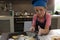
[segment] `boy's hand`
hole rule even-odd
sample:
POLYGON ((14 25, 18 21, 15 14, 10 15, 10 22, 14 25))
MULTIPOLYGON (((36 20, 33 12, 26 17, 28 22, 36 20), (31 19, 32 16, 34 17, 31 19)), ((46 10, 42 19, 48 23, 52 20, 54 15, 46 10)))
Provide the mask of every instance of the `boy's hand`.
POLYGON ((31 32, 34 32, 35 30, 34 26, 33 28, 32 26, 30 29, 31 32))

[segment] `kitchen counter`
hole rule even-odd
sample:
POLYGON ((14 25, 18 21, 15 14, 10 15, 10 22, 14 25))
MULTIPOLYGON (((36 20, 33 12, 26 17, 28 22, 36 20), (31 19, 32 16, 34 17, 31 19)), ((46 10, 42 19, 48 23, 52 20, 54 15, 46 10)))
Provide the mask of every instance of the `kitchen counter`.
MULTIPOLYGON (((0 16, 0 20, 9 20, 13 18, 15 18, 12 16, 0 16)), ((60 15, 52 15, 52 18, 55 18, 60 17, 60 15)), ((23 17, 15 17, 16 18, 25 18, 23 17)), ((29 16, 26 18, 32 18, 32 16, 29 17, 29 16)))
MULTIPOLYGON (((18 17, 13 17, 16 18, 33 18, 33 16, 16 16, 18 17)), ((60 17, 60 15, 52 15, 52 18, 56 18, 60 17)))
POLYGON ((52 15, 52 18, 59 18, 60 16, 60 15, 52 15))
POLYGON ((13 18, 12 16, 0 16, 0 20, 9 20, 13 18))

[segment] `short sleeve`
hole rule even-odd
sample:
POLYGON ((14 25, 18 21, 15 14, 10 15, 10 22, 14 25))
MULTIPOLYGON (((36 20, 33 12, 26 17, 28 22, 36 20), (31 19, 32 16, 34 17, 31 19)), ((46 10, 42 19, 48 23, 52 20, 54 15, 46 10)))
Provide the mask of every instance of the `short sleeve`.
POLYGON ((34 27, 35 27, 37 15, 36 14, 33 16, 32 25, 34 27))
POLYGON ((46 27, 50 27, 51 25, 51 14, 48 13, 46 16, 46 27))

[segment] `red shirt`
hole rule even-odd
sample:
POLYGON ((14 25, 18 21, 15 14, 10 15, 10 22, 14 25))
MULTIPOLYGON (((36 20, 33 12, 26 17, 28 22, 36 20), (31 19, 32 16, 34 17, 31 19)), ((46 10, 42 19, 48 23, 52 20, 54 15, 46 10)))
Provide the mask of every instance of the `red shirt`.
MULTIPOLYGON (((51 17, 50 13, 46 13, 46 25, 44 26, 49 27, 50 27, 51 23, 51 17)), ((34 14, 32 24, 33 27, 35 27, 37 16, 37 14, 34 14)), ((44 16, 42 19, 38 18, 38 21, 43 22, 44 22, 44 16)))

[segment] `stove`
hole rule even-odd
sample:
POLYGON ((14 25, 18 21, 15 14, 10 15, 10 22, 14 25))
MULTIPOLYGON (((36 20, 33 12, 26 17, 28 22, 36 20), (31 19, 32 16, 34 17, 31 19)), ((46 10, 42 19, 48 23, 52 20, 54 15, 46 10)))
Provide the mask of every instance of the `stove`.
POLYGON ((24 22, 27 21, 32 21, 32 18, 27 18, 15 17, 14 20, 14 32, 23 32, 24 30, 24 22))

